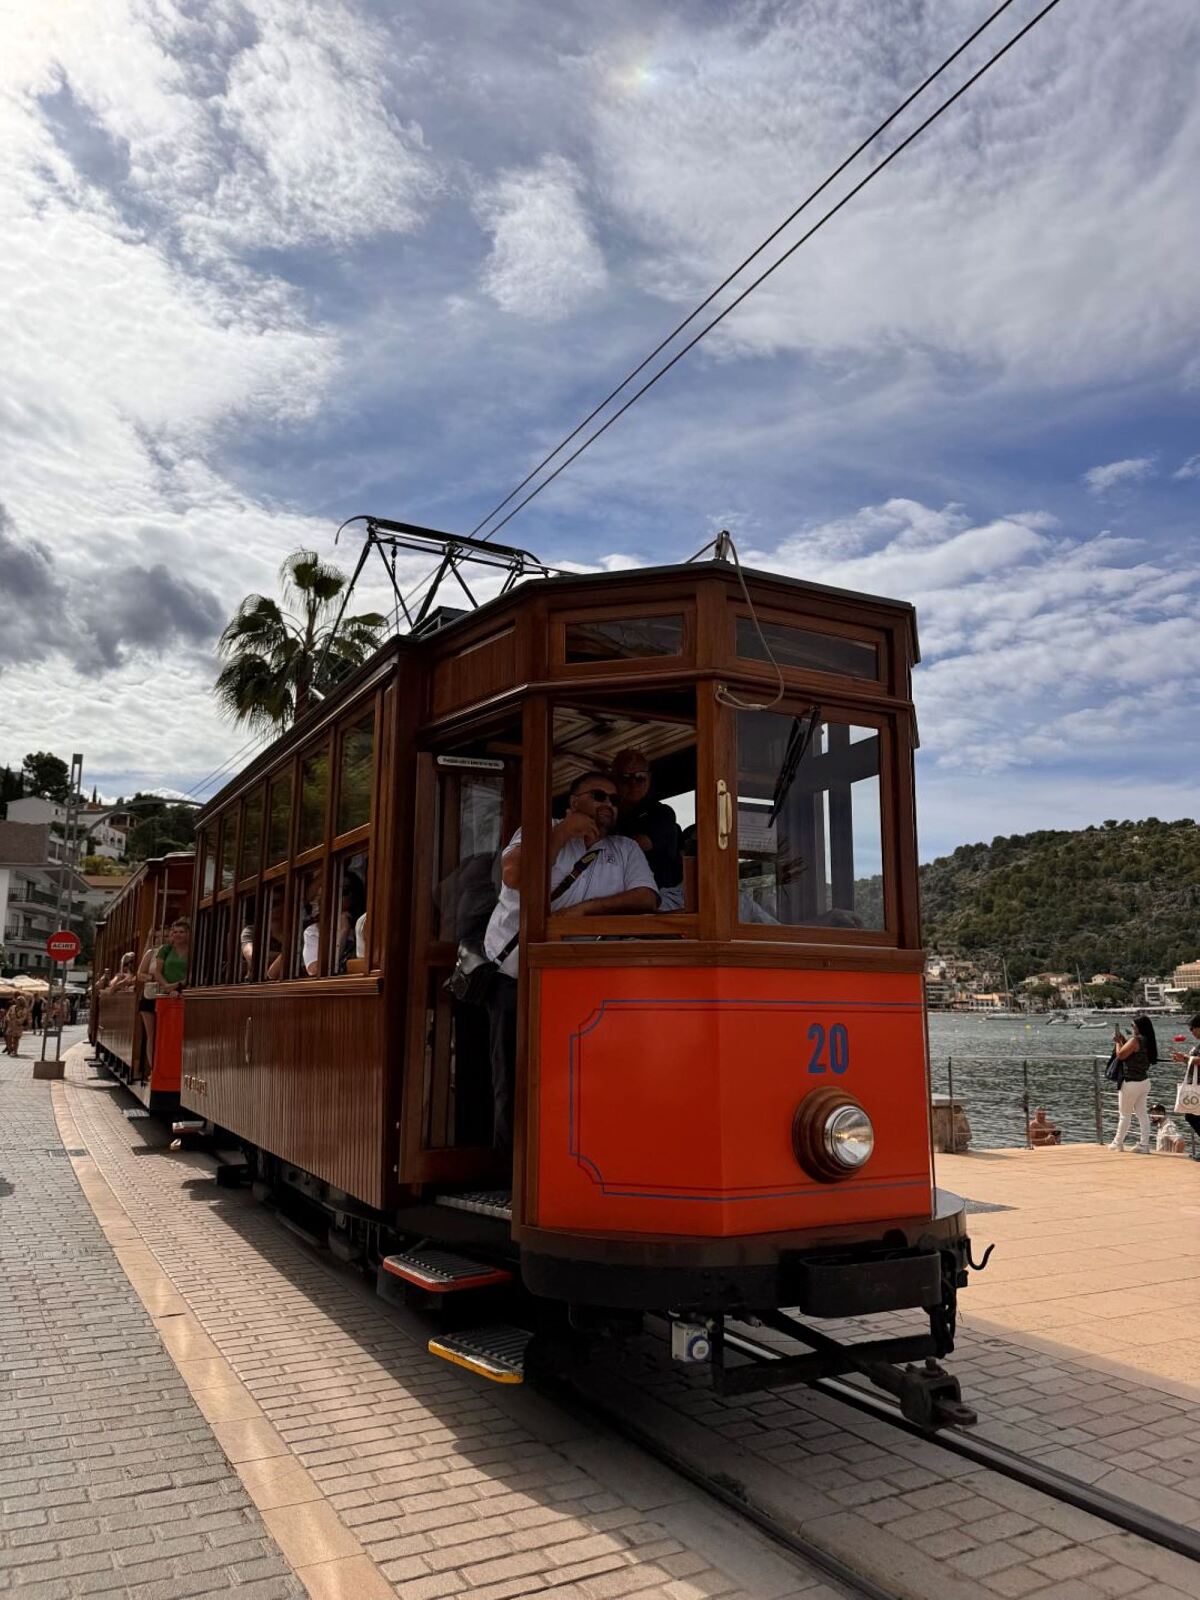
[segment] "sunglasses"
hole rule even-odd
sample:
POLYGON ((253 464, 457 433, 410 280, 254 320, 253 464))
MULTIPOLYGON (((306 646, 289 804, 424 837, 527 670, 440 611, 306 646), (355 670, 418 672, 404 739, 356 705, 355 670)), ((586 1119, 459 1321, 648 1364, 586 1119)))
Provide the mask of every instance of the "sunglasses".
POLYGON ((617 797, 615 791, 592 789, 581 791, 584 796, 598 803, 613 803, 617 797))
POLYGON ((615 781, 619 784, 624 784, 644 781, 648 779, 650 775, 648 771, 633 771, 620 774, 616 777, 615 781))

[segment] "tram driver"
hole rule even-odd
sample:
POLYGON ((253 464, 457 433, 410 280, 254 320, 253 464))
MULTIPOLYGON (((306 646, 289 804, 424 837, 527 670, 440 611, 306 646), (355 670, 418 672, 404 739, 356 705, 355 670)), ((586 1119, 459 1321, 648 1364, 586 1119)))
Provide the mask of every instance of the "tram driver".
MULTIPOLYGON (((635 915, 655 912, 660 903, 659 890, 644 850, 632 839, 613 833, 618 813, 618 790, 607 772, 597 768, 583 773, 570 785, 566 815, 552 826, 549 837, 551 914, 571 912, 577 915, 635 915)), ((493 1144, 502 1149, 512 1148, 512 1105, 516 1055, 517 981, 522 863, 521 833, 519 828, 503 852, 501 866, 502 888, 484 935, 484 954, 499 967, 488 1005, 490 1057, 493 1093, 493 1144)))

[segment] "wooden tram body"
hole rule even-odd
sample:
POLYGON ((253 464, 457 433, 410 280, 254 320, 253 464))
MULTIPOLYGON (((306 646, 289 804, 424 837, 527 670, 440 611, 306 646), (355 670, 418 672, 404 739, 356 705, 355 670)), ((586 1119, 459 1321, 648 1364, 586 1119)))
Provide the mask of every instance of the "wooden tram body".
POLYGON ((919 1307, 930 1312, 930 1335, 878 1345, 880 1360, 942 1355, 952 1346, 955 1296, 968 1258, 961 1203, 934 1190, 913 787, 915 622, 910 606, 714 563, 531 582, 432 631, 396 639, 210 801, 198 820, 193 956, 183 1044, 182 1106, 243 1140, 263 1179, 320 1207, 346 1249, 377 1260, 408 1234, 506 1261, 535 1296, 569 1305, 577 1323, 606 1310, 675 1312, 709 1328, 726 1313, 793 1308, 822 1317, 919 1307), (674 808, 686 842, 680 909, 625 918, 549 912, 548 835, 571 781, 626 748, 645 751, 655 794, 674 808), (486 1015, 446 995, 460 939, 480 936, 498 884, 498 854, 520 825, 523 839, 515 1150, 511 1161, 492 1147, 486 1015), (859 1170, 840 1169, 823 1130, 847 1106, 870 1117, 875 1147, 859 1170))
MULTIPOLYGON (((112 992, 96 992, 90 1011, 88 1036, 103 1061, 149 1109, 169 1109, 176 1104, 180 1086, 185 1006, 182 999, 171 995, 144 1002, 140 989, 127 988, 112 992), (140 1004, 154 1004, 155 1046, 151 1062, 145 1032, 139 1021, 140 1004)), ((107 909, 105 920, 96 926, 93 972, 98 976, 108 969, 115 977, 125 954, 132 953, 136 970, 149 946, 166 942, 166 931, 178 917, 190 915, 193 893, 194 854, 181 851, 143 862, 107 909)))

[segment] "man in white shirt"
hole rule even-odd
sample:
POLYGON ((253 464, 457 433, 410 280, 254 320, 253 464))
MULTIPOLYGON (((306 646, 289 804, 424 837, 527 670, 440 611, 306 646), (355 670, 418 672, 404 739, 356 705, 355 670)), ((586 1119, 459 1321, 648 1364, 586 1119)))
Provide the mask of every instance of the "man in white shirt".
MULTIPOLYGON (((567 814, 552 826, 549 839, 551 915, 633 915, 654 912, 659 904, 659 892, 645 854, 634 840, 610 833, 617 819, 617 789, 606 773, 596 770, 582 774, 570 786, 567 814)), ((484 952, 499 967, 494 989, 488 1003, 494 1104, 494 1143, 503 1149, 512 1147, 512 1101, 515 1072, 518 951, 522 865, 521 833, 519 829, 502 854, 502 889, 485 934, 484 952)))

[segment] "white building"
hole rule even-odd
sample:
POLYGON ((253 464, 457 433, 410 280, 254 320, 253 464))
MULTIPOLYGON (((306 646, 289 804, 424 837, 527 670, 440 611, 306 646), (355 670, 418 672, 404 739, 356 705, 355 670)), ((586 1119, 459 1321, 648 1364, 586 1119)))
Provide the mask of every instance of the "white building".
MULTIPOLYGON (((126 844, 125 829, 114 825, 111 819, 122 814, 117 808, 89 803, 80 806, 78 813, 76 861, 88 855, 98 855, 115 861, 124 859, 126 844)), ((68 809, 65 804, 39 796, 29 796, 8 802, 7 815, 9 821, 24 824, 49 824, 52 830, 51 860, 65 861, 68 809)))
POLYGON ((11 971, 48 973, 51 964, 46 954, 46 938, 60 926, 58 911, 61 890, 65 884, 73 893, 73 908, 69 926, 82 934, 87 883, 73 868, 52 858, 53 838, 49 824, 25 824, 9 821, 0 823, 0 939, 4 952, 4 966, 11 971))

